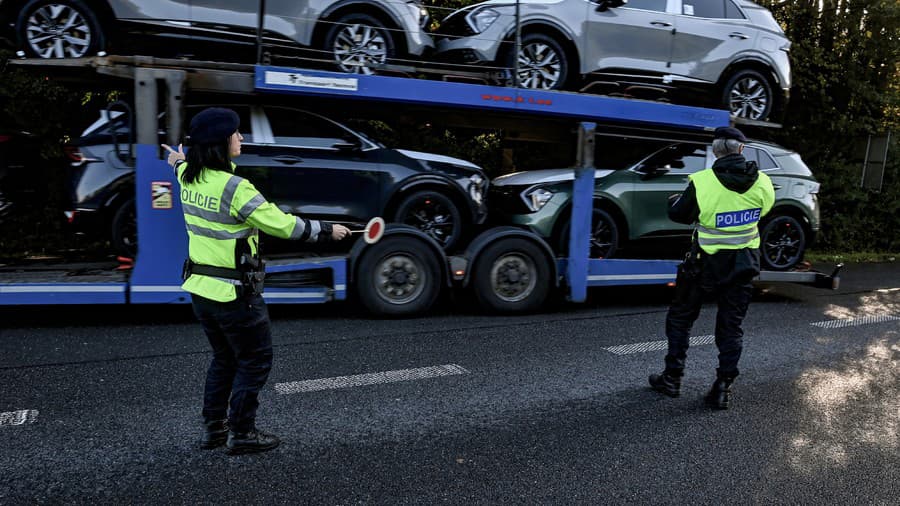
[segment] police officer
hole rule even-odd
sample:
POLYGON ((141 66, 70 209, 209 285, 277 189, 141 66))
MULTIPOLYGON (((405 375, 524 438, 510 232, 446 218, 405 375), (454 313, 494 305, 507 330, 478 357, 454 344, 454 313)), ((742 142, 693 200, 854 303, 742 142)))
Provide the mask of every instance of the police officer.
POLYGON ((678 268, 675 297, 666 317, 667 352, 664 372, 650 375, 649 380, 652 389, 672 397, 679 396, 692 325, 698 318, 704 294, 714 295, 718 305, 714 339, 719 352, 719 365, 715 382, 705 398, 705 403, 716 410, 729 408, 731 384, 739 373, 738 363, 742 350, 742 325, 752 294, 752 280, 760 271, 759 235, 758 222, 773 208, 774 190, 768 175, 759 172, 755 162, 748 162, 742 154, 746 139, 740 130, 728 126, 716 129, 712 146, 716 160, 713 167, 693 174, 685 191, 670 206, 668 214, 673 221, 686 224, 697 223, 690 253, 678 268))
POLYGON ((259 430, 255 424, 259 392, 266 383, 272 364, 272 348, 269 316, 261 293, 264 263, 259 257, 259 230, 280 238, 318 242, 344 239, 350 231, 341 225, 300 218, 284 213, 262 196, 249 181, 234 174, 233 158, 240 154, 242 137, 238 131, 239 117, 233 110, 209 107, 196 115, 190 123, 189 132, 192 145, 186 156, 180 145, 177 151, 167 145, 169 164, 173 166, 181 185, 180 197, 189 239, 189 257, 185 265, 185 279, 182 288, 192 294, 193 309, 208 338, 213 354, 207 373, 202 414, 206 428, 200 443, 201 448, 210 449, 226 444, 229 454, 266 451, 275 448, 280 442, 276 436, 259 430))

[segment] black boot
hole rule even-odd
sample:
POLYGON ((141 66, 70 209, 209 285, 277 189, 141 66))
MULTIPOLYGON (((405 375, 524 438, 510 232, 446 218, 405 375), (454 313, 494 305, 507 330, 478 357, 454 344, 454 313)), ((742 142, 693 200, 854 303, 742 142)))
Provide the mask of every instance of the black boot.
POLYGON ((724 410, 729 408, 730 402, 730 388, 733 382, 733 378, 717 378, 710 390, 705 397, 705 404, 714 409, 724 410))
POLYGON ((233 431, 229 433, 227 441, 227 453, 232 455, 248 453, 264 452, 275 448, 280 444, 280 440, 277 436, 263 432, 253 427, 250 431, 243 433, 237 433, 233 431))
POLYGON ((226 420, 216 420, 218 421, 205 422, 205 431, 201 438, 200 445, 199 445, 201 449, 213 449, 225 444, 229 433, 228 425, 226 420))
POLYGON ((671 397, 677 397, 680 395, 681 377, 680 375, 673 374, 667 370, 660 374, 651 374, 649 377, 649 382, 652 388, 658 392, 662 393, 671 397))

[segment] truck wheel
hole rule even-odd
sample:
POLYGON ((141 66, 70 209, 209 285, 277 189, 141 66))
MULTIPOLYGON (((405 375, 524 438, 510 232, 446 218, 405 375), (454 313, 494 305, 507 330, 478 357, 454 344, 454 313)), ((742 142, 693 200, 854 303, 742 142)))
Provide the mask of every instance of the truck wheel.
POLYGON ((94 54, 104 49, 105 41, 101 26, 96 16, 87 5, 80 0, 32 0, 20 11, 16 23, 16 29, 21 47, 30 56, 41 58, 77 58, 94 54))
POLYGON ((537 309, 543 304, 550 290, 550 281, 551 271, 548 258, 538 246, 527 240, 519 238, 500 239, 484 249, 475 260, 472 271, 474 294, 481 308, 495 312, 508 313, 523 312, 537 309))
POLYGON ((111 224, 111 240, 114 250, 120 255, 130 258, 135 258, 137 251, 137 229, 135 200, 132 198, 123 203, 115 212, 111 224))
POLYGON ((426 311, 432 306, 440 293, 441 281, 441 270, 437 255, 422 240, 406 236, 394 236, 385 238, 363 251, 358 263, 356 282, 358 297, 367 310, 374 314, 393 316, 410 316, 426 311))

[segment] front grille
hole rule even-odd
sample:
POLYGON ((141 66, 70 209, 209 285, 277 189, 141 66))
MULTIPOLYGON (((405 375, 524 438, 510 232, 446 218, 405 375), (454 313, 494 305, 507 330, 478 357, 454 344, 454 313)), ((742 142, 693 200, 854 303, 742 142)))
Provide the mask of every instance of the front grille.
POLYGON ((466 20, 467 11, 465 12, 459 12, 452 14, 440 22, 439 28, 435 31, 435 34, 440 35, 450 36, 455 38, 460 37, 466 37, 476 35, 466 20))
POLYGON ((491 214, 506 214, 504 215, 529 213, 532 211, 527 208, 520 195, 524 188, 511 186, 491 186, 488 193, 487 203, 491 214))

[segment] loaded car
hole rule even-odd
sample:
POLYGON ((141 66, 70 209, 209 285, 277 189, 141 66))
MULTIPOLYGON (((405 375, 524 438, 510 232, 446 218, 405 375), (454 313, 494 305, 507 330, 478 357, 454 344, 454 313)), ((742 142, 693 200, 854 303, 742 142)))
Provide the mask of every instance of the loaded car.
MULTIPOLYGON (((670 143, 624 168, 598 169, 596 173, 590 244, 590 258, 621 257, 624 248, 653 240, 656 248, 660 241, 681 245, 688 242, 693 226, 671 222, 667 214, 669 196, 684 192, 690 174, 711 167, 715 159, 709 145, 689 143, 670 143)), ((771 178, 776 192, 774 208, 760 223, 762 261, 765 269, 790 270, 798 264, 819 230, 820 221, 817 195, 820 186, 798 153, 774 144, 751 140, 745 147, 743 154, 771 178)), ((558 254, 565 254, 568 243, 574 169, 553 169, 513 173, 492 180, 489 199, 493 219, 527 228, 545 238, 558 254)))
POLYGON ((747 0, 628 0, 522 0, 520 4, 521 44, 516 55, 516 3, 508 0, 490 0, 457 10, 442 20, 436 34, 437 58, 451 61, 495 66, 512 69, 518 61, 518 85, 529 88, 578 90, 653 99, 690 94, 690 100, 725 108, 737 116, 754 120, 766 120, 784 108, 791 82, 788 52, 791 44, 769 11, 747 0))
MULTIPOLYGON (((235 159, 236 173, 251 180, 266 198, 276 203, 283 211, 308 217, 351 225, 363 224, 377 215, 390 222, 404 223, 422 230, 447 250, 452 250, 473 225, 483 223, 486 217, 485 195, 489 182, 481 168, 464 160, 435 154, 389 148, 344 125, 314 113, 282 106, 256 105, 225 105, 239 113, 244 139, 241 156, 235 159)), ((108 112, 85 131, 77 143, 68 149, 72 172, 72 210, 66 214, 77 230, 98 232, 107 236, 120 254, 134 256, 136 249, 134 174, 128 113, 108 112)), ((208 106, 188 106, 187 117, 208 106)), ((161 128, 160 142, 164 142, 164 132, 161 128)))
MULTIPOLYGON (((0 30, 30 56, 41 58, 72 58, 96 55, 100 52, 118 51, 120 47, 131 46, 143 54, 157 54, 161 42, 168 41, 183 54, 205 45, 220 49, 215 54, 221 58, 240 48, 254 49, 258 24, 258 1, 236 0, 0 0, 0 30)), ((371 65, 407 55, 419 56, 434 45, 424 28, 429 22, 428 12, 415 0, 400 1, 378 0, 268 0, 265 4, 264 40, 268 46, 282 49, 311 48, 320 53, 316 58, 331 60, 344 72, 372 73, 371 65)))

